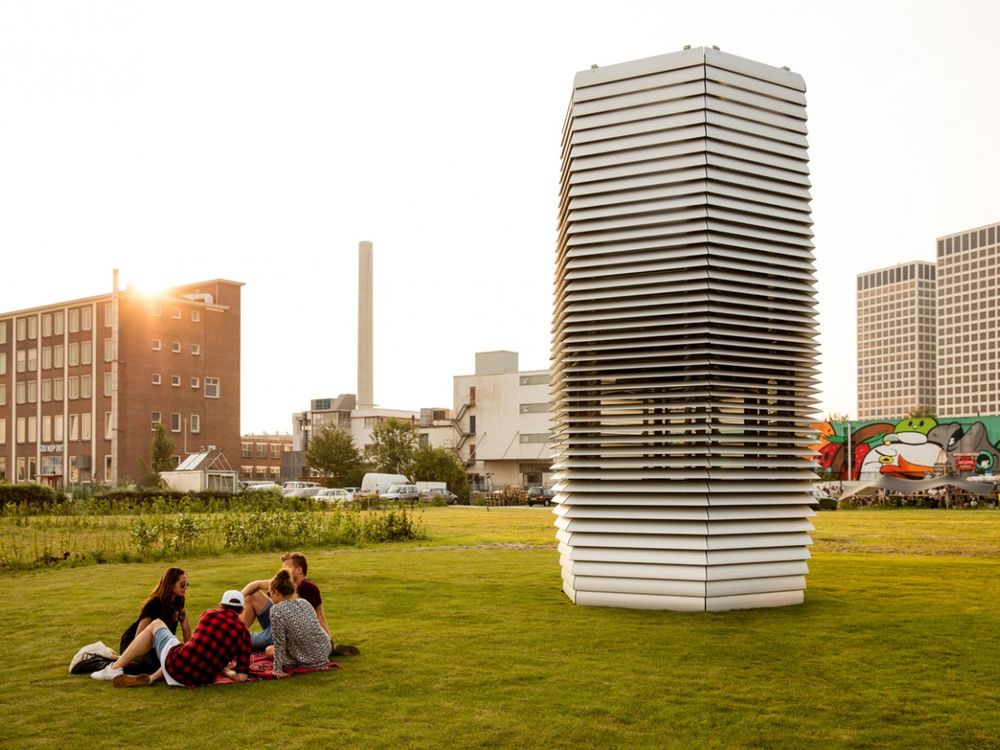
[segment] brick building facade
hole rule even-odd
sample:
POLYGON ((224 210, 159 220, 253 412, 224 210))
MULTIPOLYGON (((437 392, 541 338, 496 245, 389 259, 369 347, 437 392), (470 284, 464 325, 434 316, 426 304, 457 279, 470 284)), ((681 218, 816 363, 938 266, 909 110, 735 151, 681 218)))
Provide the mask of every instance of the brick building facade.
POLYGON ((56 485, 92 482, 115 485, 139 481, 148 462, 155 423, 161 422, 174 445, 177 461, 209 445, 220 449, 231 464, 237 465, 240 452, 240 283, 221 279, 180 286, 156 295, 144 295, 132 289, 0 314, 0 478, 9 481, 44 480, 56 485))

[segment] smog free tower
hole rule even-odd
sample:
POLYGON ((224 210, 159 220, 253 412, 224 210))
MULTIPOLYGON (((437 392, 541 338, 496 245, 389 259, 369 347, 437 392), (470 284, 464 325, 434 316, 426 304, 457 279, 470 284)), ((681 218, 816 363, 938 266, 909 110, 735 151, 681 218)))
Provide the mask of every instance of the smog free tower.
POLYGON ((816 321, 804 87, 801 76, 706 47, 578 72, 564 129, 553 329, 553 383, 557 532, 565 593, 577 604, 679 610, 717 610, 788 605, 803 602, 813 508, 810 424, 816 384, 816 321))

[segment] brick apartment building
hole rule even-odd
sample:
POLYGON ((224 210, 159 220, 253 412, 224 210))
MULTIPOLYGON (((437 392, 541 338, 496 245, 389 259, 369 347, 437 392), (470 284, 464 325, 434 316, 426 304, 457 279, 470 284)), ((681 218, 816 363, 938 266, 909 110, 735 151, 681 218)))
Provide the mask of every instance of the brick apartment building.
POLYGON ((241 452, 239 465, 239 477, 241 481, 273 481, 280 484, 283 455, 292 450, 292 436, 288 434, 249 434, 241 436, 241 452))
POLYGON ((0 479, 7 481, 45 481, 57 485, 93 482, 114 485, 138 481, 149 458, 154 425, 161 422, 174 445, 177 461, 209 445, 220 449, 231 465, 237 465, 240 454, 240 300, 242 283, 219 279, 180 286, 155 295, 146 295, 129 288, 102 295, 0 314, 0 479))

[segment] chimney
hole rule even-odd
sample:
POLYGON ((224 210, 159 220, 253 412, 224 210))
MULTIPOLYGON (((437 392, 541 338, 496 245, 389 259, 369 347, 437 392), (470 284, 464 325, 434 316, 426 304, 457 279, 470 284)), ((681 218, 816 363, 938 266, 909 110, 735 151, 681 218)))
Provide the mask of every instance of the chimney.
POLYGON ((373 244, 362 240, 359 244, 358 330, 358 354, 357 409, 370 409, 374 407, 373 390, 373 244))

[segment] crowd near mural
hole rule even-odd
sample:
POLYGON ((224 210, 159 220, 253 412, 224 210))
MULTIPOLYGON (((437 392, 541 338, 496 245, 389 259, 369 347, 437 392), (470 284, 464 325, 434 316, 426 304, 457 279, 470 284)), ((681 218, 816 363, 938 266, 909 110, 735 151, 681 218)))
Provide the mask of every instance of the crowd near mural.
POLYGON ((813 447, 817 450, 820 475, 832 479, 869 481, 885 475, 905 479, 923 479, 948 473, 966 476, 976 474, 992 474, 1000 461, 1000 416, 951 418, 911 417, 896 421, 865 421, 823 422, 812 425, 818 431, 818 441, 813 447))

